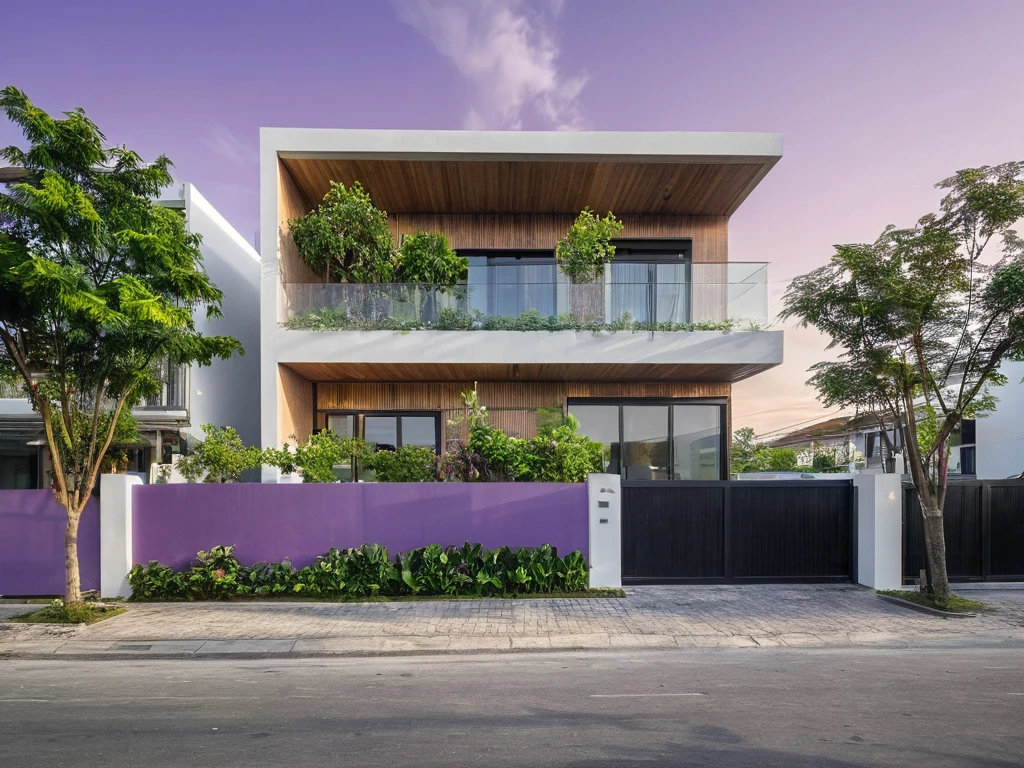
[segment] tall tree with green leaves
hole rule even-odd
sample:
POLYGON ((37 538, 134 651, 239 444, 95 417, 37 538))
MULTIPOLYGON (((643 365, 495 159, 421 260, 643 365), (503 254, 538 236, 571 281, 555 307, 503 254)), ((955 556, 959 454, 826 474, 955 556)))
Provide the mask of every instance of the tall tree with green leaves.
POLYGON ((936 186, 945 191, 938 213, 925 216, 913 228, 887 228, 874 243, 836 246, 830 263, 794 280, 785 295, 783 316, 817 328, 832 339, 830 346, 841 350, 838 361, 815 364, 811 381, 826 406, 869 408, 885 414, 885 420, 901 430, 907 465, 919 494, 932 590, 942 600, 950 594, 943 527, 950 436, 960 421, 990 410, 994 403, 989 388, 1006 380, 998 370, 1002 359, 1024 357, 1024 244, 1012 226, 1024 217, 1024 161, 962 170, 936 186))
POLYGON ((170 160, 162 155, 150 164, 124 146, 107 146, 105 137, 81 109, 65 112, 63 118, 54 118, 33 104, 17 87, 9 86, 0 91, 0 110, 24 133, 26 147, 10 146, 0 150, 1 159, 21 169, 22 180, 8 186, 0 201, 0 368, 19 377, 35 410, 40 414, 53 466, 52 480, 55 497, 68 513, 65 541, 66 602, 81 603, 77 542, 79 522, 122 414, 144 397, 155 395, 161 387, 154 364, 166 358, 179 365, 206 364, 242 351, 239 341, 228 336, 204 337, 195 327, 192 313, 205 311, 208 317, 219 317, 222 294, 203 272, 198 236, 188 232, 180 213, 153 203, 160 190, 172 184, 170 160))

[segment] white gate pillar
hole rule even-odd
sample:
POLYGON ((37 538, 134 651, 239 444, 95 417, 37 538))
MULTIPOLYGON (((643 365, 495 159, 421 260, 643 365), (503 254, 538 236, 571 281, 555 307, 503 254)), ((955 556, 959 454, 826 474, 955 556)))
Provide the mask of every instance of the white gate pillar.
POLYGON ((128 597, 132 594, 126 576, 133 565, 132 540, 132 491, 134 486, 143 484, 139 476, 125 474, 102 474, 100 478, 100 592, 102 597, 128 597))
POLYGON ((902 584, 902 499, 901 474, 857 474, 852 482, 857 490, 857 550, 858 554, 857 579, 860 584, 878 589, 898 589, 902 584))
POLYGON ((621 532, 621 493, 620 476, 611 474, 590 474, 587 480, 588 490, 590 587, 621 587, 621 561, 622 555, 621 532))

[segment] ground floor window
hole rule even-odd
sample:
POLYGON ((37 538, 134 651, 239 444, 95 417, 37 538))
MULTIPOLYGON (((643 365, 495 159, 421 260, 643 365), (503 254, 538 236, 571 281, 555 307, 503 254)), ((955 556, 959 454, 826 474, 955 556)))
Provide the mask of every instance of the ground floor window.
POLYGON ((428 447, 439 454, 441 441, 440 426, 440 414, 436 412, 396 412, 365 411, 361 412, 327 412, 319 415, 317 429, 327 428, 341 437, 360 437, 379 450, 395 450, 404 446, 428 447))
POLYGON ((0 490, 35 489, 39 487, 38 478, 38 452, 0 452, 0 490))
POLYGON ((724 478, 725 446, 722 437, 725 432, 725 403, 716 401, 674 400, 670 401, 609 401, 569 400, 568 411, 580 421, 580 432, 603 445, 605 471, 622 475, 625 480, 720 480, 724 478))

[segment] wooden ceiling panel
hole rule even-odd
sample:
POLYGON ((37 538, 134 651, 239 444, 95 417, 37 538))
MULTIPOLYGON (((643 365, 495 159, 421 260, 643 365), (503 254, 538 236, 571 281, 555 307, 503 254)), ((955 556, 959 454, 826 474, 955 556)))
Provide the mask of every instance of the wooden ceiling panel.
POLYGON ((359 180, 370 193, 378 207, 392 213, 576 213, 588 205, 599 213, 610 210, 618 214, 668 214, 731 215, 771 166, 766 163, 660 163, 479 160, 470 161, 430 160, 423 161, 321 158, 281 158, 307 200, 318 202, 327 193, 331 180, 349 185, 359 180))

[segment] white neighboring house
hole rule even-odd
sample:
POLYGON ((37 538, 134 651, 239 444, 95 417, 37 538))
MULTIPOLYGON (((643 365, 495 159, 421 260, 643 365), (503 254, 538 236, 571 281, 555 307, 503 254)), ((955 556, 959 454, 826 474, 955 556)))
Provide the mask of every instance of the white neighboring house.
POLYGON ((976 419, 975 431, 976 476, 980 479, 1002 479, 1019 476, 1024 470, 1024 370, 1024 362, 1004 361, 999 369, 1008 379, 1008 383, 991 391, 998 400, 995 411, 984 418, 976 419))
MULTIPOLYGON (((189 230, 202 236, 201 250, 205 271, 224 294, 222 318, 209 320, 204 315, 196 318, 196 325, 205 335, 230 335, 240 340, 246 354, 225 361, 217 360, 210 366, 184 370, 165 365, 165 387, 159 398, 139 404, 134 411, 144 443, 132 447, 129 471, 148 473, 151 463, 171 463, 171 457, 180 451, 182 438, 202 438, 201 424, 210 423, 233 426, 249 445, 260 441, 260 419, 259 254, 190 183, 185 182, 166 194, 158 203, 181 211, 189 230)), ((40 422, 19 386, 0 385, 0 489, 46 487, 49 462, 40 422)))

